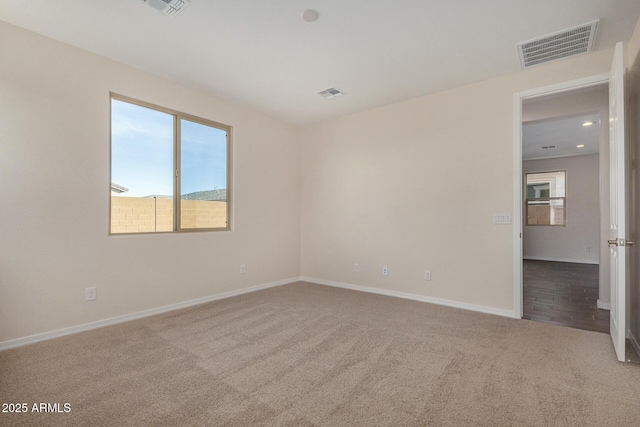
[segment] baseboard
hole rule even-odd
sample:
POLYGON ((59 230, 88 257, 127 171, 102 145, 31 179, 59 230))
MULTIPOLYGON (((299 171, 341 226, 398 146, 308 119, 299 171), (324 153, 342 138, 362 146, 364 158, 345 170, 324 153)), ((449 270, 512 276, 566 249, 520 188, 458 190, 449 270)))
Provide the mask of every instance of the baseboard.
POLYGON ((519 319, 520 317, 514 311, 504 310, 478 305, 449 300, 402 292, 363 286, 332 281, 302 276, 300 280, 317 284, 335 287, 387 296, 400 298, 429 303, 478 312, 506 317, 519 319))
POLYGON ((593 264, 598 265, 600 260, 593 260, 575 259, 561 258, 549 257, 527 256, 523 256, 523 259, 530 260, 546 261, 561 262, 571 263, 588 264, 593 264))
POLYGON ((91 330, 151 316, 175 310, 194 306, 239 295, 292 283, 300 280, 299 276, 274 282, 263 284, 228 292, 222 293, 155 308, 129 314, 92 322, 71 327, 1 342, 0 343, 0 351, 23 346, 35 343, 42 341, 91 330))
POLYGON ((634 349, 638 357, 640 358, 640 345, 633 334, 629 328, 627 331, 628 337, 631 342, 634 349))
POLYGON ((610 310, 610 303, 607 303, 601 302, 598 298, 597 303, 597 308, 606 310, 610 310))

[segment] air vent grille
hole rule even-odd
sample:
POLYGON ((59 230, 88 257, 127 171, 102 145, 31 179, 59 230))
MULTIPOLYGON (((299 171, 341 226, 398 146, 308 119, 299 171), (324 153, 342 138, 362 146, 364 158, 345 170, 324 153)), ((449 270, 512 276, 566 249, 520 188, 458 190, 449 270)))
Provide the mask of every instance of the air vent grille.
POLYGON ((332 87, 319 92, 317 94, 327 99, 330 99, 342 96, 344 95, 344 93, 337 89, 332 87))
POLYGON ((598 21, 596 20, 583 25, 549 35, 536 39, 517 44, 522 67, 525 68, 539 64, 589 52, 592 51, 596 33, 598 21))
POLYGON ((176 15, 182 11, 191 4, 189 0, 140 0, 145 3, 166 15, 172 16, 176 15))

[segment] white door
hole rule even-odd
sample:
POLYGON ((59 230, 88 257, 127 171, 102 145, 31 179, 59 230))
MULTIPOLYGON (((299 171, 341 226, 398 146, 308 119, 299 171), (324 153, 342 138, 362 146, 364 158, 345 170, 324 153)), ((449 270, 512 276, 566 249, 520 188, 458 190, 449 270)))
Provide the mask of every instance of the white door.
POLYGON ((608 240, 610 251, 610 282, 611 290, 610 331, 618 360, 625 361, 625 349, 626 313, 625 309, 626 299, 627 258, 626 256, 627 246, 633 243, 626 240, 626 172, 624 106, 624 77, 623 48, 622 43, 617 43, 609 78, 609 95, 610 163, 610 227, 608 240))

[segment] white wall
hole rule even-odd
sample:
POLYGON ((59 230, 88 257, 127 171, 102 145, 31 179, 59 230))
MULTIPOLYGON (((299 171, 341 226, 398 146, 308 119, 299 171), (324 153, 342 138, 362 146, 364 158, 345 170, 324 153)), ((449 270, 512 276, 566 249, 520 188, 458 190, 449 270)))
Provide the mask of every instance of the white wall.
MULTIPOLYGON (((558 94, 530 99, 526 99, 523 106, 522 115, 523 122, 537 121, 542 120, 560 117, 571 116, 604 111, 608 119, 608 85, 604 84, 598 86, 580 89, 566 93, 558 94)), ((602 133, 608 142, 608 120, 603 120, 600 127, 602 133)))
POLYGON ((525 259, 540 259, 569 262, 581 262, 595 264, 599 263, 600 232, 599 167, 599 158, 598 154, 539 160, 523 161, 523 175, 527 173, 564 170, 566 174, 566 226, 528 226, 523 221, 523 255, 525 259))
POLYGON ((0 183, 0 342, 253 286, 298 277, 300 260, 299 235, 299 153, 297 130, 285 124, 215 99, 192 89, 0 22, 0 183), (110 91, 229 125, 234 127, 233 232, 109 236, 110 91), (97 300, 87 303, 84 297, 87 286, 97 286, 97 300), (239 264, 246 264, 247 273, 239 275, 239 264))
POLYGON ((305 277, 349 285, 358 285, 514 312, 514 226, 495 225, 491 222, 495 213, 513 213, 514 199, 514 93, 534 88, 607 72, 613 52, 605 51, 535 67, 522 72, 395 104, 306 128, 302 135, 302 259, 301 274, 305 277), (424 269, 431 269, 432 281, 423 280, 424 269), (389 276, 381 276, 382 265, 389 267, 389 276), (353 271, 354 262, 361 264, 359 273, 353 271))

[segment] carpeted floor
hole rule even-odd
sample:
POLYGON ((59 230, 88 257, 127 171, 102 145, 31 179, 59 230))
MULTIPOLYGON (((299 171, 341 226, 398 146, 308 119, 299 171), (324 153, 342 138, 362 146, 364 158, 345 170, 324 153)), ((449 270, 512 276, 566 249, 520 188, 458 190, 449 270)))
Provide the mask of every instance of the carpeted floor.
POLYGON ((609 335, 523 320, 516 320, 405 300, 304 283, 295 283, 157 316, 0 352, 0 401, 4 403, 27 403, 30 412, 34 403, 69 404, 71 412, 0 414, 1 426, 146 426, 150 425, 193 426, 234 425, 372 426, 640 426, 640 367, 617 362, 609 335))

